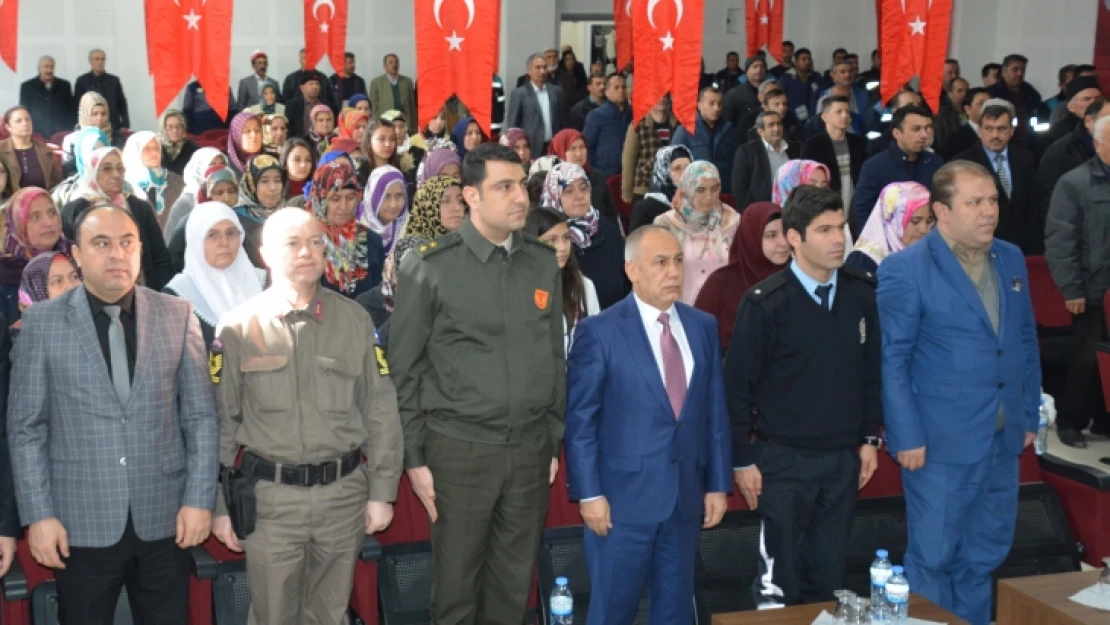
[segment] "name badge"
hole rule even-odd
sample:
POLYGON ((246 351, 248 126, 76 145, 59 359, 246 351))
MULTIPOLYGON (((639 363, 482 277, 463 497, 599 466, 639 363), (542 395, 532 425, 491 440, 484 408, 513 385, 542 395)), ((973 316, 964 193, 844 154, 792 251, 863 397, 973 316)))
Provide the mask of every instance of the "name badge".
POLYGON ((1022 279, 1019 277, 1014 277, 1011 283, 1011 290, 1016 293, 1022 292, 1024 287, 1022 279))
POLYGON ((865 344, 866 340, 866 323, 864 318, 861 318, 859 323, 860 345, 865 344))

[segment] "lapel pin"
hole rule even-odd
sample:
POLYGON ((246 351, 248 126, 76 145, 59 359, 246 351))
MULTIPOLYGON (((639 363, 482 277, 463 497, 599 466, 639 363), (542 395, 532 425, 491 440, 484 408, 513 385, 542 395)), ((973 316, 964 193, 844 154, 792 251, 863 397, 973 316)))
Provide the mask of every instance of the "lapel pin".
POLYGON ((1011 283, 1011 290, 1016 293, 1023 291, 1023 280, 1019 277, 1014 277, 1011 283))

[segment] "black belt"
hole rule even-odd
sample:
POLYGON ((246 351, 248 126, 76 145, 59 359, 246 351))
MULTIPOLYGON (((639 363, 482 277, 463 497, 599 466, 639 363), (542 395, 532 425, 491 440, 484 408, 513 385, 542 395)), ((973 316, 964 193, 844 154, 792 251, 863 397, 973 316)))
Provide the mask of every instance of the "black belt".
POLYGON ((310 465, 302 465, 277 463, 264 459, 249 451, 244 452, 240 469, 245 476, 281 484, 308 487, 319 485, 329 485, 350 474, 362 464, 361 450, 355 449, 338 459, 325 463, 310 465))

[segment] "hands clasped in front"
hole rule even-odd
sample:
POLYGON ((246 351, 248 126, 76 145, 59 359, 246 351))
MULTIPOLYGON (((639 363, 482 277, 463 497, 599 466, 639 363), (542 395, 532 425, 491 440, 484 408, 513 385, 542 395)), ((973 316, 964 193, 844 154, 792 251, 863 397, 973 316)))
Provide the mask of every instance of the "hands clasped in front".
MULTIPOLYGON (((596 534, 604 537, 613 526, 611 519, 609 502, 602 496, 591 500, 580 502, 580 514, 587 527, 596 534)), ((723 493, 706 493, 704 499, 704 515, 703 528, 707 529, 715 526, 720 523, 727 509, 727 495, 723 493)))

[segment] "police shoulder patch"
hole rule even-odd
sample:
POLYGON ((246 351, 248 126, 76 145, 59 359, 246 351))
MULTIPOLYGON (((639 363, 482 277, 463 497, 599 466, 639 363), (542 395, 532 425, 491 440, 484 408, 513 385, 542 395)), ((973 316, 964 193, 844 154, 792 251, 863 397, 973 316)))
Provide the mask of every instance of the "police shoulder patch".
POLYGON ((224 362, 224 356, 222 350, 222 344, 220 340, 216 338, 210 346, 208 357, 208 365, 210 378, 213 384, 220 384, 224 362))
POLYGON ((379 345, 375 345, 373 347, 379 375, 386 376, 390 374, 389 367, 386 358, 385 350, 379 345))

